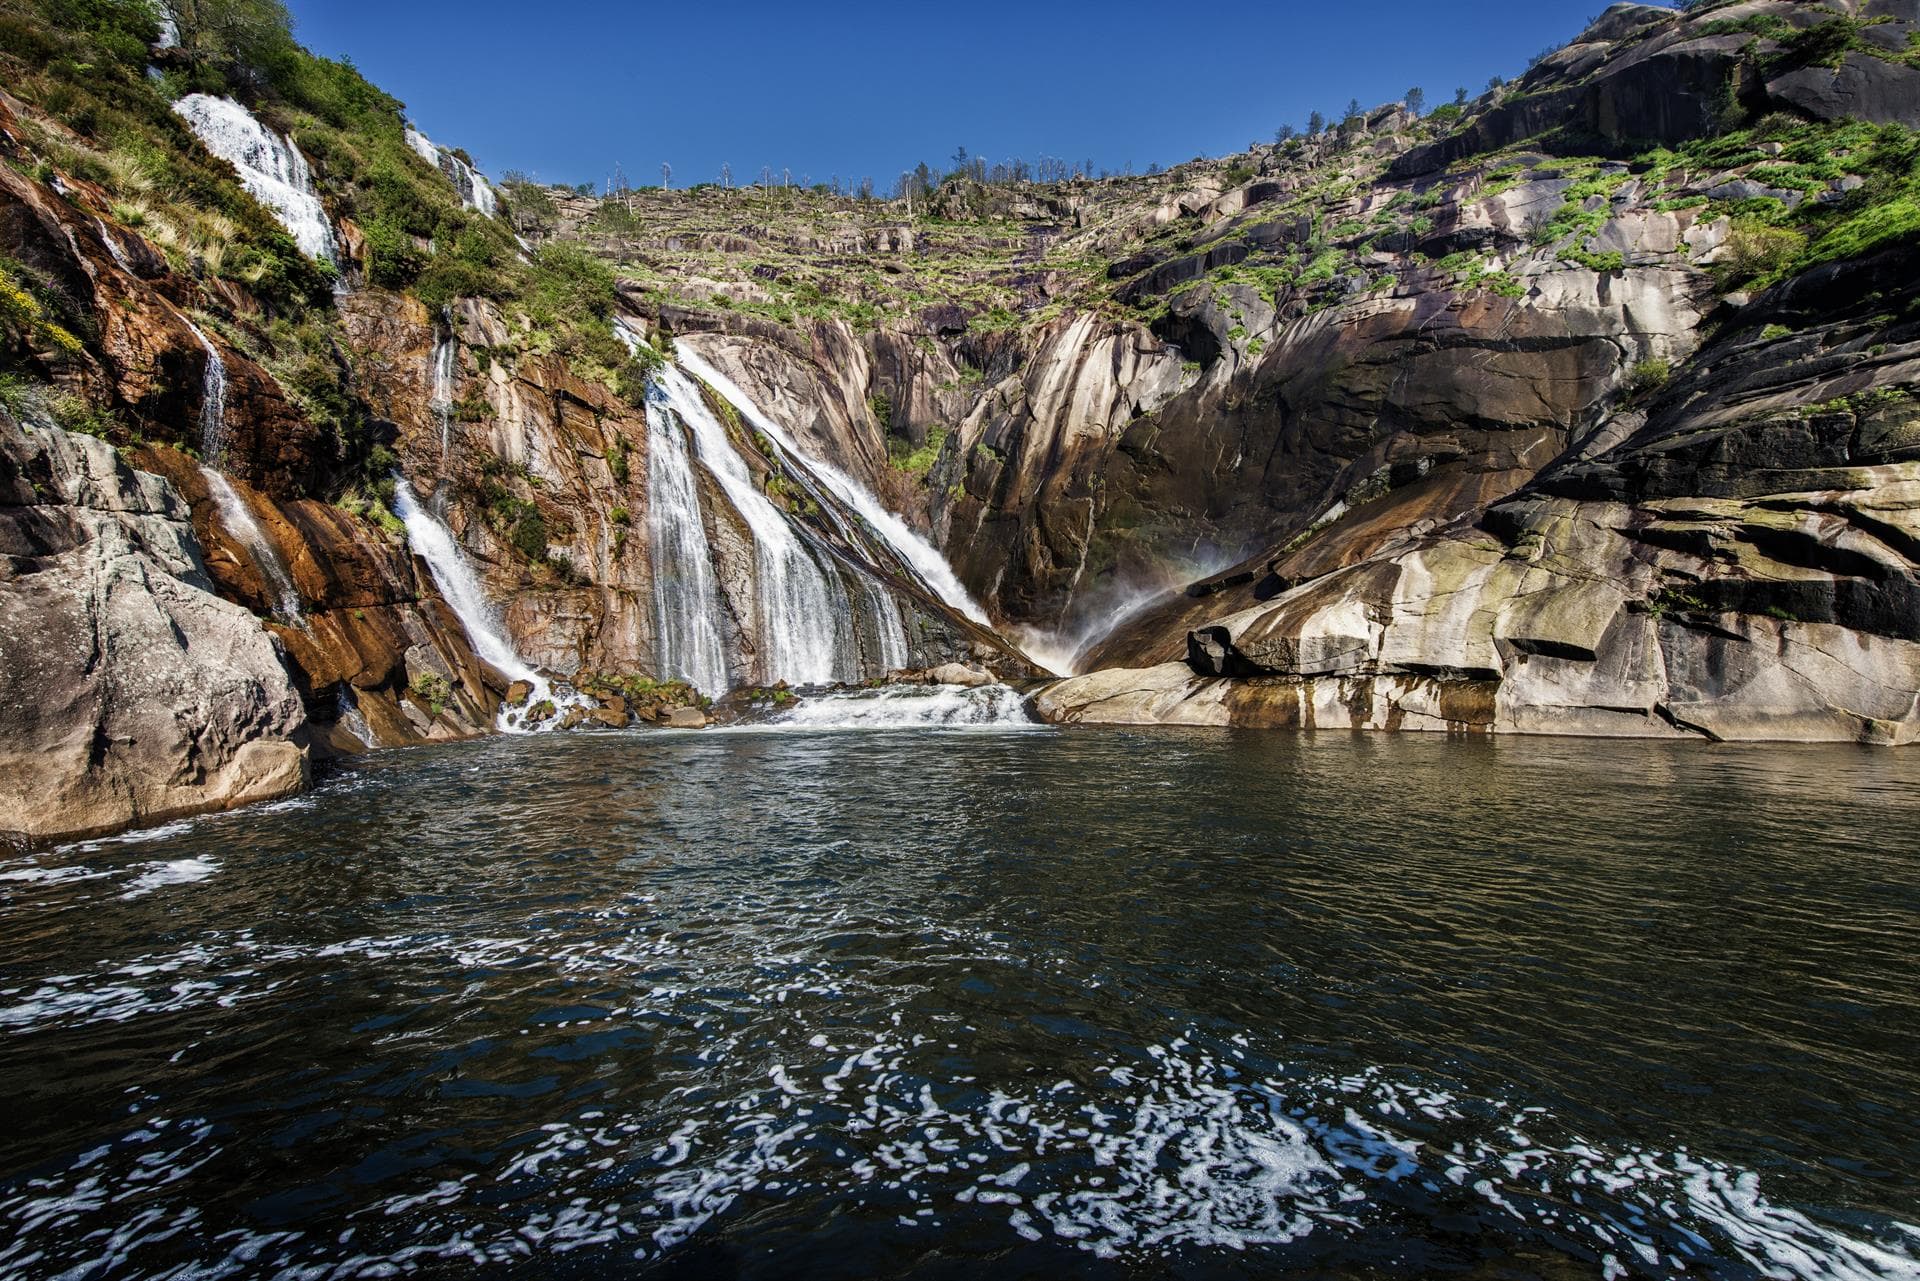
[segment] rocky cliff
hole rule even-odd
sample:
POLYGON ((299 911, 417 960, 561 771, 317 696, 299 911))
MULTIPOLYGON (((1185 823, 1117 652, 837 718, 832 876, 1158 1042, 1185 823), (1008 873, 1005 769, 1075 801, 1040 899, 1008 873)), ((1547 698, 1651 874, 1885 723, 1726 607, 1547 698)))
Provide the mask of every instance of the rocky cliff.
POLYGON ((1614 7, 1516 82, 1424 119, 1389 105, 1323 134, 1147 178, 1071 182, 1024 203, 1016 190, 951 183, 942 199, 973 211, 963 226, 883 228, 762 193, 641 194, 560 227, 624 263, 641 302, 679 328, 719 327, 751 349, 794 406, 833 404, 822 434, 858 444, 895 436, 897 454, 938 438, 938 459, 897 501, 935 530, 966 582, 1035 653, 1093 675, 1051 689, 1037 703, 1054 718, 1906 742, 1914 728, 1904 427, 1912 411, 1911 339, 1916 5, 1756 3, 1614 7), (858 271, 832 268, 834 249, 859 252, 858 271))
POLYGON ((565 719, 624 722, 631 704, 777 682, 799 669, 851 681, 958 660, 1018 678, 1046 665, 1086 673, 1039 695, 1053 719, 1909 741, 1915 732, 1914 385, 1920 5, 1907 0, 1617 5, 1516 82, 1421 116, 1392 103, 1324 132, 1147 175, 1034 181, 970 169, 887 202, 783 185, 583 195, 514 182, 495 192, 461 155, 413 133, 398 101, 264 27, 237 44, 209 29, 167 47, 142 6, 106 4, 84 22, 41 0, 0 0, 0 403, 8 408, 13 570, 0 586, 8 676, 68 690, 45 708, 9 694, 0 739, 72 800, 0 814, 0 831, 87 830, 296 787, 309 757, 488 731, 528 676, 598 690, 565 719), (152 662, 171 724, 125 729, 124 674, 34 638, 98 633, 104 601, 144 601, 114 654, 222 652, 219 663, 152 662), (453 587, 399 521, 403 485, 473 588, 453 587), (912 530, 937 543, 954 571, 929 563, 912 530))

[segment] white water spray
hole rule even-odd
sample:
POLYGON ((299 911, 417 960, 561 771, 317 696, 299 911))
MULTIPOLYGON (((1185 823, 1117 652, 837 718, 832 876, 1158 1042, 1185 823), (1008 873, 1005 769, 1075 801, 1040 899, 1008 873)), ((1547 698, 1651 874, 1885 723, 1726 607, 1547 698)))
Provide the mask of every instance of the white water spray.
POLYGON ((319 197, 308 163, 296 147, 261 124, 247 109, 233 100, 192 93, 173 104, 174 111, 181 116, 210 152, 234 165, 246 190, 273 212, 306 256, 337 264, 338 258, 332 226, 319 197))
POLYGON ((274 597, 273 610, 284 623, 297 624, 302 619, 301 599, 289 572, 248 505, 225 476, 211 467, 203 466, 201 470, 222 524, 229 534, 245 548, 274 597))
POLYGON ((801 700, 797 706, 773 718, 768 728, 818 730, 987 729, 996 730, 1043 730, 1027 710, 1025 697, 1005 685, 975 687, 899 685, 881 689, 848 692, 801 700))

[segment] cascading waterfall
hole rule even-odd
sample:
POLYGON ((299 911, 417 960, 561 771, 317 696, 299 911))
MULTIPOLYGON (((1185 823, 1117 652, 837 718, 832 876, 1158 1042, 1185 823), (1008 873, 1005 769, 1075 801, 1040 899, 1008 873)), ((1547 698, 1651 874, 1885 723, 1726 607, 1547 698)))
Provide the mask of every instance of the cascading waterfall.
POLYGON ((900 562, 919 578, 923 587, 952 608, 983 626, 991 626, 985 612, 964 588, 943 555, 899 517, 885 508, 864 486, 835 467, 805 454, 781 425, 767 416, 733 383, 690 350, 678 353, 679 363, 730 402, 758 430, 773 442, 792 464, 804 470, 856 514, 884 541, 900 562))
MULTIPOLYGON (((901 607, 885 577, 896 573, 946 587, 942 594, 980 615, 940 555, 850 479, 800 454, 777 424, 768 423, 733 386, 693 356, 684 370, 668 365, 653 377, 649 400, 649 526, 654 564, 654 599, 661 674, 686 680, 709 695, 725 689, 729 677, 721 600, 701 506, 695 459, 710 472, 724 498, 747 524, 755 549, 754 637, 757 660, 744 663, 761 680, 820 685, 903 669, 913 661, 901 607), (739 448, 690 373, 696 374, 749 415, 791 480, 819 504, 852 551, 851 559, 773 503, 758 487, 739 448)), ((641 337, 624 321, 615 327, 630 348, 638 350, 641 337)), ((944 707, 932 719, 948 718, 944 707)))
POLYGON ((175 48, 180 45, 180 34, 177 19, 170 4, 163 0, 157 0, 154 6, 158 29, 158 34, 153 46, 156 50, 175 48))
POLYGON ((406 143, 423 159, 441 170, 455 186, 465 207, 488 217, 495 216, 498 208, 496 195, 487 179, 466 161, 449 149, 441 147, 413 127, 408 127, 405 132, 406 143))
POLYGON ((654 583, 654 607, 660 677, 684 680, 704 694, 718 697, 730 686, 725 648, 719 627, 721 609, 692 461, 681 425, 656 397, 665 398, 656 385, 645 408, 649 427, 648 486, 648 516, 654 583))
POLYGON ((228 382, 225 362, 218 349, 201 329, 191 320, 181 315, 182 320, 202 346, 206 356, 201 413, 201 456, 210 462, 216 462, 224 452, 226 442, 225 413, 228 382))
POLYGON ((359 707, 350 685, 344 681, 339 685, 336 695, 336 720, 343 728, 363 745, 370 748, 376 745, 375 737, 359 707))
POLYGON ((856 574, 858 585, 868 603, 868 616, 873 620, 880 650, 881 667, 889 672, 905 669, 911 661, 911 653, 900 611, 892 593, 864 574, 856 574))
POLYGON ((172 105, 210 152, 234 165, 246 190, 273 212, 306 256, 338 265, 338 256, 332 226, 319 197, 308 163, 296 147, 261 124, 247 109, 233 100, 198 93, 185 96, 172 105))
POLYGON ((201 455, 206 463, 201 470, 224 527, 244 546, 275 596, 274 612, 288 623, 298 622, 302 616, 300 597, 285 566, 248 506, 217 467, 225 452, 228 379, 225 363, 217 347, 193 321, 180 313, 180 317, 206 352, 201 413, 201 455))
POLYGON ((498 622, 480 584, 450 531, 422 508, 405 478, 395 477, 397 513, 406 527, 410 547, 425 561, 443 597, 461 623, 473 652, 512 680, 526 683, 533 691, 522 707, 502 708, 497 727, 506 732, 528 732, 538 727, 531 723, 532 710, 547 702, 559 711, 582 703, 578 695, 568 689, 557 690, 541 673, 521 659, 498 622))
POLYGON ((454 413, 454 384, 458 351, 450 316, 443 313, 440 325, 436 326, 432 357, 430 405, 438 419, 441 439, 441 453, 443 462, 450 448, 451 429, 454 413))
POLYGON ((848 606, 836 576, 825 573, 789 519, 759 490, 727 433, 697 389, 678 368, 663 368, 654 379, 665 406, 672 409, 689 428, 698 457, 748 526, 755 543, 758 623, 756 630, 762 679, 816 685, 859 678, 858 655, 841 643, 841 620, 848 606))
POLYGON ((298 623, 302 619, 301 599, 289 572, 248 505, 224 475, 209 466, 202 466, 201 471, 223 526, 246 550, 274 596, 273 610, 281 620, 290 624, 298 623))

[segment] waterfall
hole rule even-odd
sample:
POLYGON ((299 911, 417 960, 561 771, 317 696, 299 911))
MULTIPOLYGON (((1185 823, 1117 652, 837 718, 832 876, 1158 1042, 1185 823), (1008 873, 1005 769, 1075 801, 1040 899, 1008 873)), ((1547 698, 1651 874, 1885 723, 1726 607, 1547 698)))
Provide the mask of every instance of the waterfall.
POLYGON ((439 420, 441 440, 441 453, 443 461, 448 453, 454 409, 454 382, 457 364, 458 348, 453 332, 450 316, 443 312, 444 333, 437 324, 432 357, 430 405, 439 420))
POLYGON ((177 48, 180 44, 180 35, 177 19, 170 4, 163 0, 156 0, 155 6, 158 34, 153 48, 158 49, 177 48))
POLYGON ((471 165, 450 150, 439 146, 410 125, 405 132, 406 143, 424 160, 442 171, 454 185, 465 207, 492 218, 497 212, 497 198, 489 182, 471 165))
POLYGON ((123 248, 102 219, 96 218, 95 222, 101 239, 111 258, 120 269, 131 275, 135 274, 134 269, 123 248))
POLYGON ((202 466, 201 471, 224 528, 245 548, 274 597, 273 611, 284 622, 296 625, 302 618, 301 598, 284 563, 247 504, 224 475, 210 467, 202 466))
POLYGON ((886 510, 864 486, 831 465, 803 454, 783 427, 762 413, 738 387, 696 354, 682 350, 677 357, 681 365, 707 383, 732 404, 796 466, 801 467, 851 510, 858 514, 931 594, 983 627, 991 627, 986 613, 970 596, 940 552, 891 511, 886 510))
POLYGON ((873 619, 880 649, 881 666, 886 673, 905 669, 911 661, 911 654, 901 615, 893 593, 867 575, 856 574, 860 588, 867 599, 869 616, 873 619))
POLYGON ((364 746, 371 748, 376 745, 375 736, 360 710, 355 696, 349 683, 343 680, 339 685, 336 696, 336 721, 364 746))
POLYGON ((655 379, 664 401, 690 429, 697 455, 751 531, 755 545, 760 676, 765 681, 785 680, 797 684, 820 684, 859 677, 858 655, 841 645, 841 622, 848 606, 834 574, 832 584, 787 516, 758 489, 726 430, 707 405, 697 387, 679 370, 668 366, 655 379))
POLYGON ((292 144, 266 128, 244 107, 230 99, 195 93, 184 97, 172 105, 210 152, 234 165, 246 190, 273 212, 306 256, 338 264, 332 225, 320 200, 306 159, 292 144))
POLYGON ((194 322, 181 313, 180 317, 202 346, 206 355, 201 412, 201 456, 209 462, 216 462, 225 449, 226 439, 225 411, 228 381, 224 360, 216 346, 194 322))
POLYGON ((523 707, 502 708, 497 726, 505 732, 523 732, 536 728, 528 722, 531 710, 546 701, 561 709, 581 703, 578 695, 566 690, 556 691, 546 678, 519 656, 497 620, 477 578, 449 530, 422 509, 406 479, 395 476, 397 513, 406 527, 410 547, 426 562, 440 593, 463 626, 471 651, 512 680, 528 684, 534 690, 523 707))
POLYGON ((658 653, 657 674, 664 679, 682 679, 708 696, 719 696, 729 687, 727 659, 719 627, 721 609, 691 456, 680 424, 651 394, 646 409, 648 425, 648 518, 654 581, 654 608, 658 653))

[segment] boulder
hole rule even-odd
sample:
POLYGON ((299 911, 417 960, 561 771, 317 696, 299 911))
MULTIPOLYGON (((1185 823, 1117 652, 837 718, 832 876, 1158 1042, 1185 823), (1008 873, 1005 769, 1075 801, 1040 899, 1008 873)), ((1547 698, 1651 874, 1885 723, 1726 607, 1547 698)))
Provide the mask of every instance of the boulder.
POLYGON ((668 710, 665 714, 664 724, 669 728, 684 729, 697 729, 706 727, 710 721, 705 712, 698 708, 690 707, 677 707, 668 710))
POLYGON ((949 685, 976 688, 996 683, 994 675, 980 668, 955 662, 951 662, 929 669, 926 673, 926 682, 930 684, 949 685))
POLYGON ((307 785, 308 722, 275 640, 249 611, 213 595, 182 498, 160 478, 126 467, 106 442, 45 427, 27 430, 0 411, 0 832, 41 839, 97 833, 289 795, 307 785))

